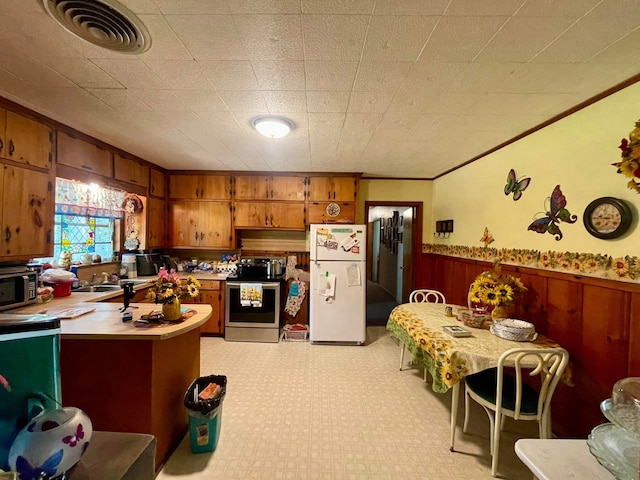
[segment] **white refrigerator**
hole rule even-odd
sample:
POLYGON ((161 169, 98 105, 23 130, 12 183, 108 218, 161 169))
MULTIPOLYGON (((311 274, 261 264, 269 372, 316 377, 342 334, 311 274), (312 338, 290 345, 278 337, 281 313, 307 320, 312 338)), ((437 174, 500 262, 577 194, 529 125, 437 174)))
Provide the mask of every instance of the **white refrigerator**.
POLYGON ((310 229, 310 341, 352 344, 364 344, 366 337, 366 225, 318 224, 311 224, 310 229))

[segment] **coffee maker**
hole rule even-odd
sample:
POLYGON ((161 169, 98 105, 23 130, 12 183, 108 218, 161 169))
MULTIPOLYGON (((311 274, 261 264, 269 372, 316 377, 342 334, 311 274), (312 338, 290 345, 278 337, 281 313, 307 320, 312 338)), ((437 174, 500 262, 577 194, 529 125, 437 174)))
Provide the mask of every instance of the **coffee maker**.
POLYGON ((58 318, 48 315, 0 314, 0 469, 8 470, 8 455, 12 444, 19 431, 34 417, 42 412, 59 408, 61 404, 61 391, 59 361, 59 350, 60 322, 58 318))

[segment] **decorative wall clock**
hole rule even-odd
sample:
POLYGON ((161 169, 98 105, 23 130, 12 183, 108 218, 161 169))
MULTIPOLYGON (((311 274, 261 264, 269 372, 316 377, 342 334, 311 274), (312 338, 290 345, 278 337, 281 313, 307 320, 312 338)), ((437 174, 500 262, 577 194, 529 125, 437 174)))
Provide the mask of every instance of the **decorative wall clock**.
POLYGON ((329 217, 337 217, 340 213, 340 206, 336 203, 329 203, 326 208, 326 212, 329 217))
POLYGON ((583 221, 586 229, 594 237, 602 239, 613 239, 621 236, 629 229, 632 218, 631 210, 628 204, 622 200, 611 197, 601 197, 591 202, 586 208, 583 215, 583 221))

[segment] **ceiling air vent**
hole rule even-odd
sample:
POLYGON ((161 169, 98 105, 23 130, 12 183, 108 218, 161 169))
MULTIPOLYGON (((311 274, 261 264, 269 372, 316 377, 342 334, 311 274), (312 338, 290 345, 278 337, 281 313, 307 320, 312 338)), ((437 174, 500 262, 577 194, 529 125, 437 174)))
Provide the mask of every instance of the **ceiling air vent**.
POLYGON ((137 54, 145 52, 151 46, 151 38, 145 26, 133 13, 115 0, 38 0, 46 12, 57 22, 69 32, 96 45, 122 53, 137 54))

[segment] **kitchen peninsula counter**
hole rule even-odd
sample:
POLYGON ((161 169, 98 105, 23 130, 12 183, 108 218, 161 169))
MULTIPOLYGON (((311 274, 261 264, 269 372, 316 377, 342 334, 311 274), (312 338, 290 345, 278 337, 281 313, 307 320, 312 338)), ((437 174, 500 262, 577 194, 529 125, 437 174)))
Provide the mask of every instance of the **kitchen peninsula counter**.
MULTIPOLYGON (((63 405, 77 407, 86 412, 92 422, 94 430, 117 432, 148 433, 155 436, 157 441, 155 464, 158 471, 188 431, 188 417, 183 402, 184 394, 194 379, 200 376, 200 326, 210 318, 212 311, 211 305, 188 304, 197 313, 183 322, 148 328, 135 328, 132 322, 122 323, 119 303, 98 302, 106 295, 95 293, 73 293, 69 297, 57 298, 44 305, 35 305, 15 311, 15 313, 38 313, 45 310, 51 314, 67 308, 96 308, 93 312, 71 319, 61 320, 61 338, 60 363, 63 405)), ((160 310, 160 305, 148 303, 137 303, 127 311, 133 313, 134 320, 146 313, 160 310)))

